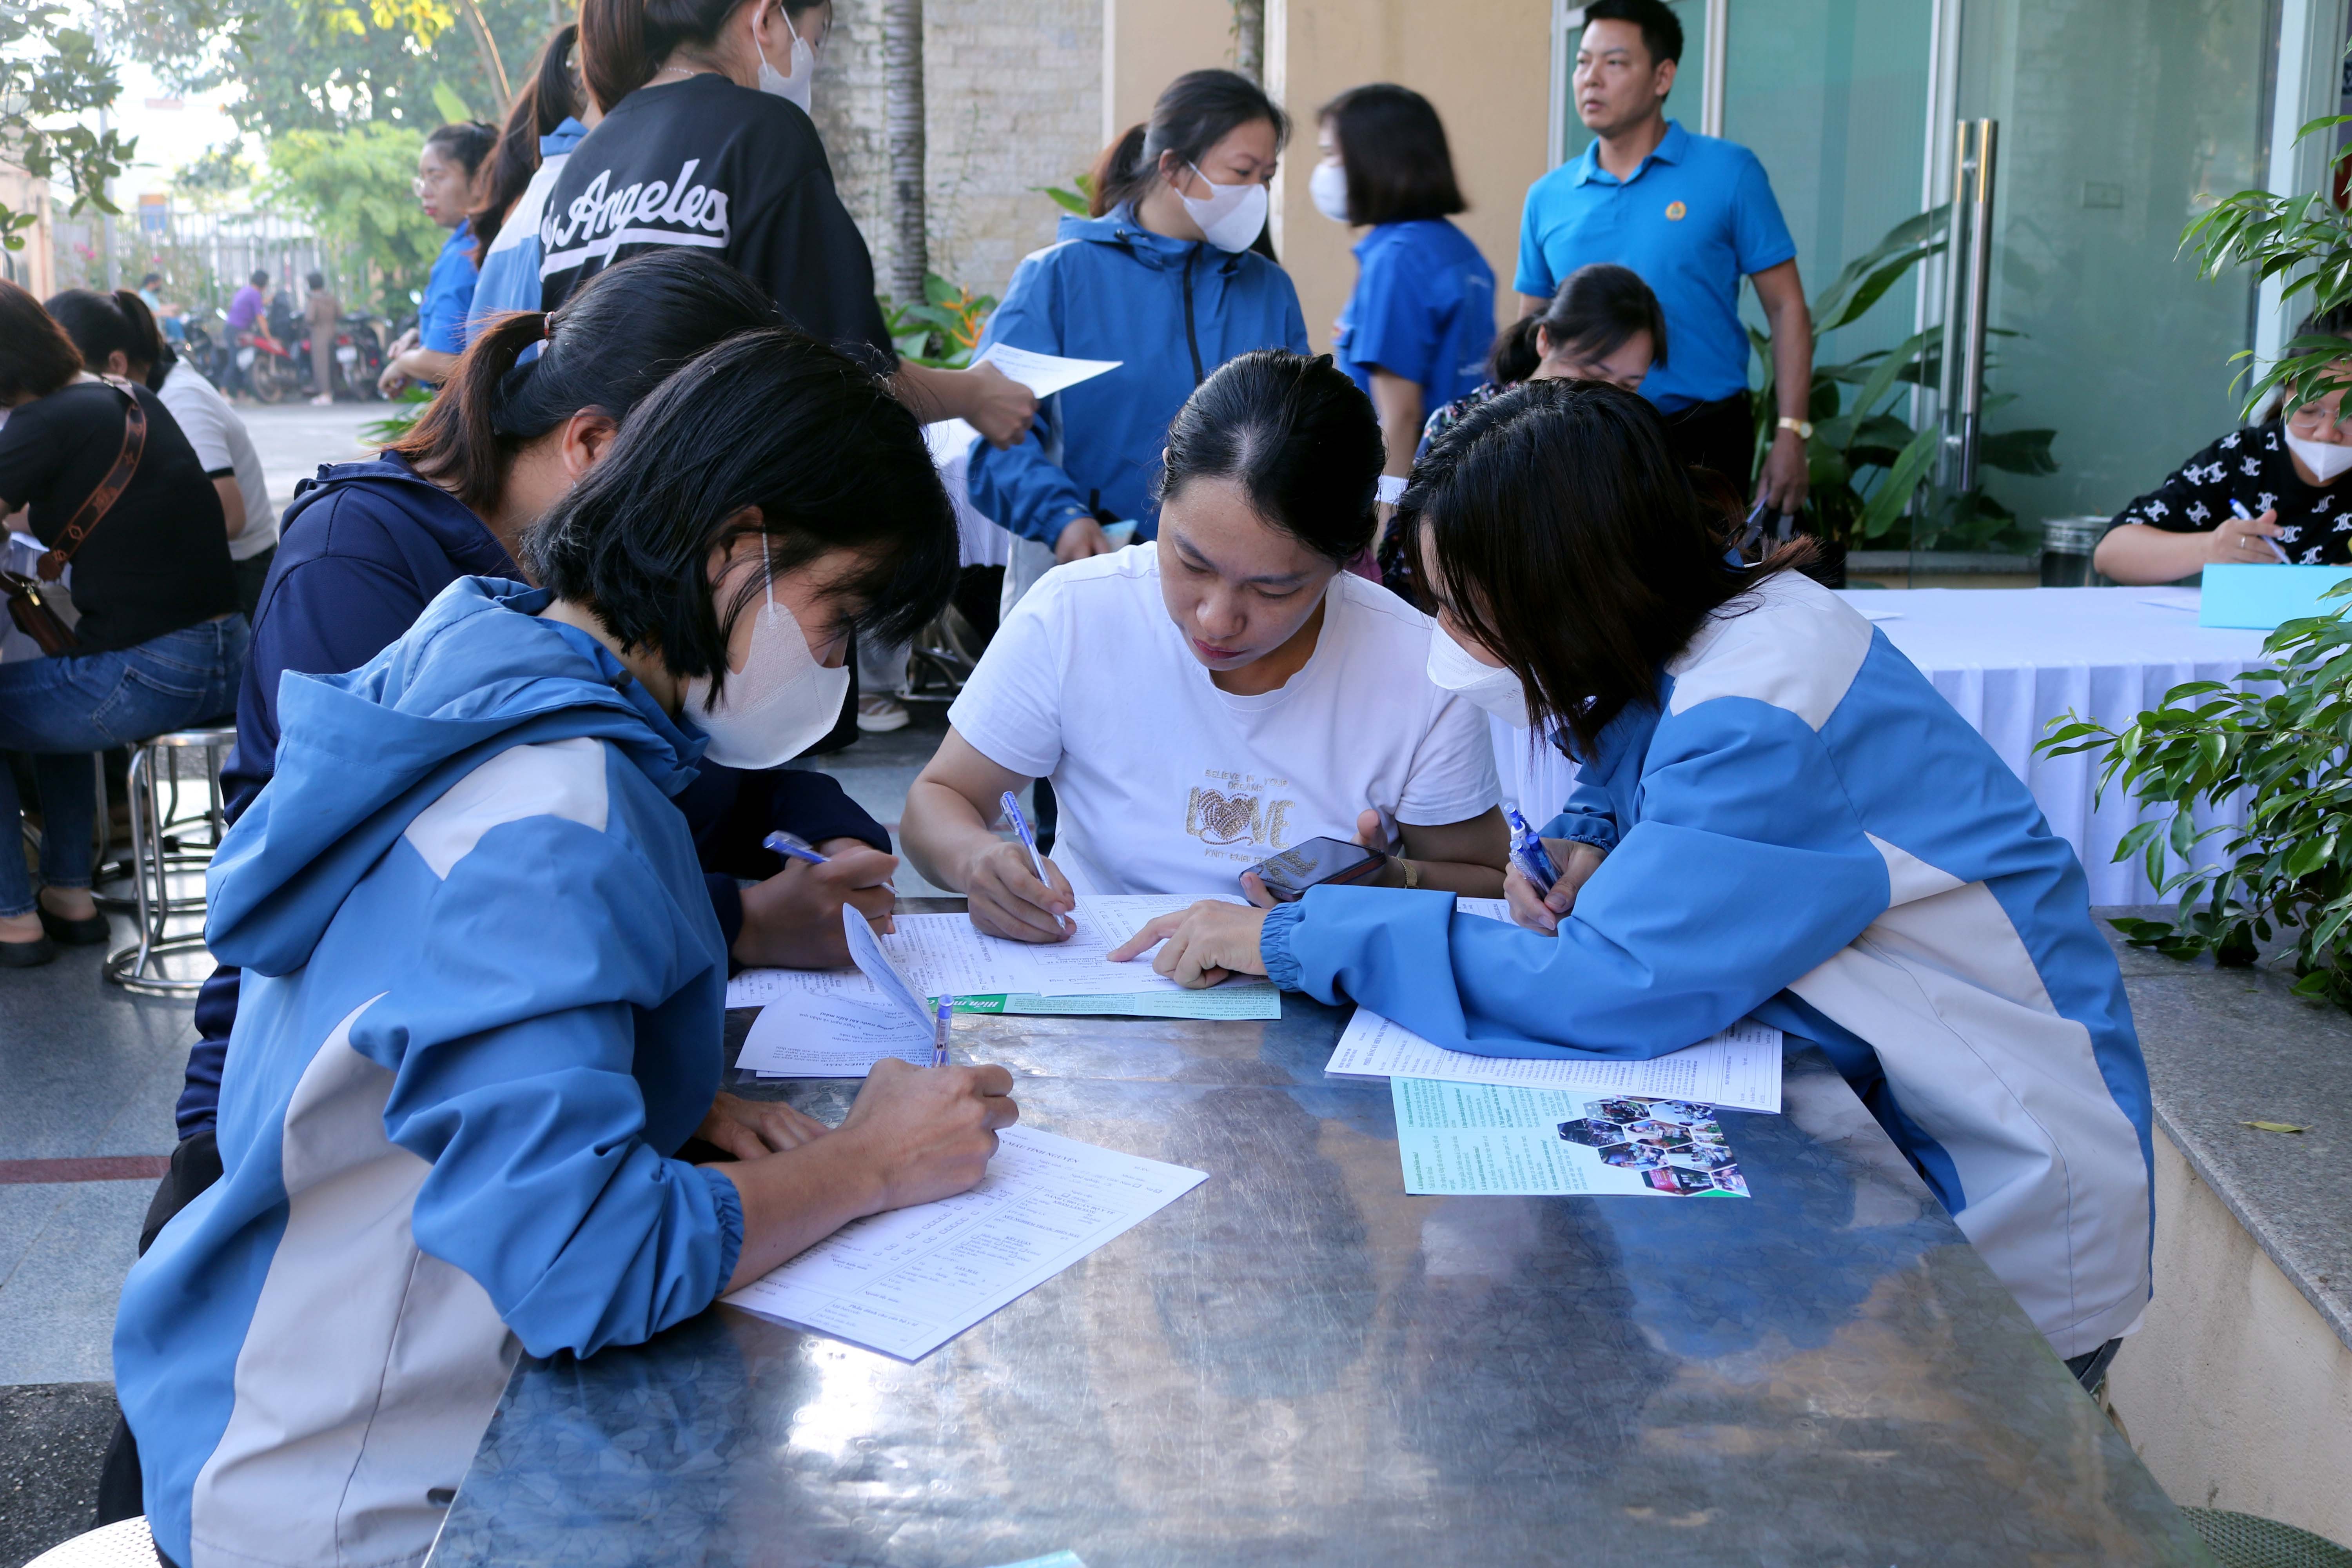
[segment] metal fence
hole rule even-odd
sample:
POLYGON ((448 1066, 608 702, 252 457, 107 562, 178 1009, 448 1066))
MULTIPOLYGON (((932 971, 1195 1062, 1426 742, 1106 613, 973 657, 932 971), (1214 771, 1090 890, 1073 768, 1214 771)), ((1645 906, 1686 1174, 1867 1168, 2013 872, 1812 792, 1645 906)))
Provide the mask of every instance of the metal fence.
MULTIPOLYGON (((354 258, 327 245, 302 220, 268 213, 169 211, 152 207, 117 217, 110 226, 115 287, 135 287, 149 272, 163 275, 163 296, 193 310, 225 310, 231 296, 257 268, 270 274, 270 290, 300 300, 309 270, 325 272, 331 288, 349 302, 366 297, 363 269, 354 258)), ((58 221, 54 228, 58 287, 107 287, 109 281, 107 226, 93 213, 78 219, 58 221)))

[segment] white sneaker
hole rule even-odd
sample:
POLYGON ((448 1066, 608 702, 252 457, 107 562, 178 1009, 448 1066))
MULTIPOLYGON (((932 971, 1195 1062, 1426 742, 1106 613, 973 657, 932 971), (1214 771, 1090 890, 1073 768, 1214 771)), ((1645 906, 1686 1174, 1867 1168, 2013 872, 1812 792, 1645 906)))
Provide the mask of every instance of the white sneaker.
POLYGON ((862 694, 857 700, 856 723, 860 731, 871 733, 891 732, 905 728, 910 721, 910 715, 904 705, 889 696, 877 694, 862 694))

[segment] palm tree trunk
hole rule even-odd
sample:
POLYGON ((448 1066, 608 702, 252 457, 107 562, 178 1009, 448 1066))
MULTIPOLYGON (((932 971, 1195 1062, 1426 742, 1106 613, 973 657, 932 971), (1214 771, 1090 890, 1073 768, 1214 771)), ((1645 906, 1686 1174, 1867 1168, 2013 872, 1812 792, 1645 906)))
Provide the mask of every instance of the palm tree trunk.
POLYGON ((1234 23, 1234 70, 1263 87, 1265 17, 1265 0, 1232 0, 1234 23))
POLYGON ((922 0, 885 0, 886 136, 890 174, 893 247, 889 280, 893 298, 901 304, 921 304, 928 270, 925 174, 925 104, 922 0))

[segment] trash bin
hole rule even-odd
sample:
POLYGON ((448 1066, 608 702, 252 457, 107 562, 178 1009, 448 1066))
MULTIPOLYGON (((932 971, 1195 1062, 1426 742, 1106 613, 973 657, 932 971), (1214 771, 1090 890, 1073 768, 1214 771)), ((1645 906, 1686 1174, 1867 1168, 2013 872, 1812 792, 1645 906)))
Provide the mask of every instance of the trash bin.
POLYGON ((2042 547, 2040 558, 2040 584, 2046 587, 2078 587, 2093 585, 2098 582, 2092 570, 2092 555, 2110 523, 2106 517, 2069 517, 2046 520, 2042 526, 2042 547))

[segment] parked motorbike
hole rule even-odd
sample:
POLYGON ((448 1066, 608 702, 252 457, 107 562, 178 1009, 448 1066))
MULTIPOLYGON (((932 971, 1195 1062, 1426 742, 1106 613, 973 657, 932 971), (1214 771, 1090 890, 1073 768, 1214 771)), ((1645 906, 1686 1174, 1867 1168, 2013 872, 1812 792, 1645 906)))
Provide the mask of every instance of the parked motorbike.
POLYGON ((258 328, 247 333, 246 342, 235 350, 234 361, 247 390, 260 403, 275 405, 298 393, 302 377, 285 342, 258 328))
MULTIPOLYGON (((382 395, 378 384, 384 359, 383 344, 373 318, 365 313, 349 313, 339 318, 331 353, 334 365, 331 393, 358 400, 380 399, 382 395)), ((314 396, 317 392, 310 337, 306 330, 293 346, 290 353, 300 376, 299 391, 314 396)))
POLYGON ((222 338, 216 335, 217 323, 208 311, 201 316, 192 314, 184 324, 184 339, 176 351, 196 372, 217 388, 226 391, 234 383, 234 363, 222 338))

